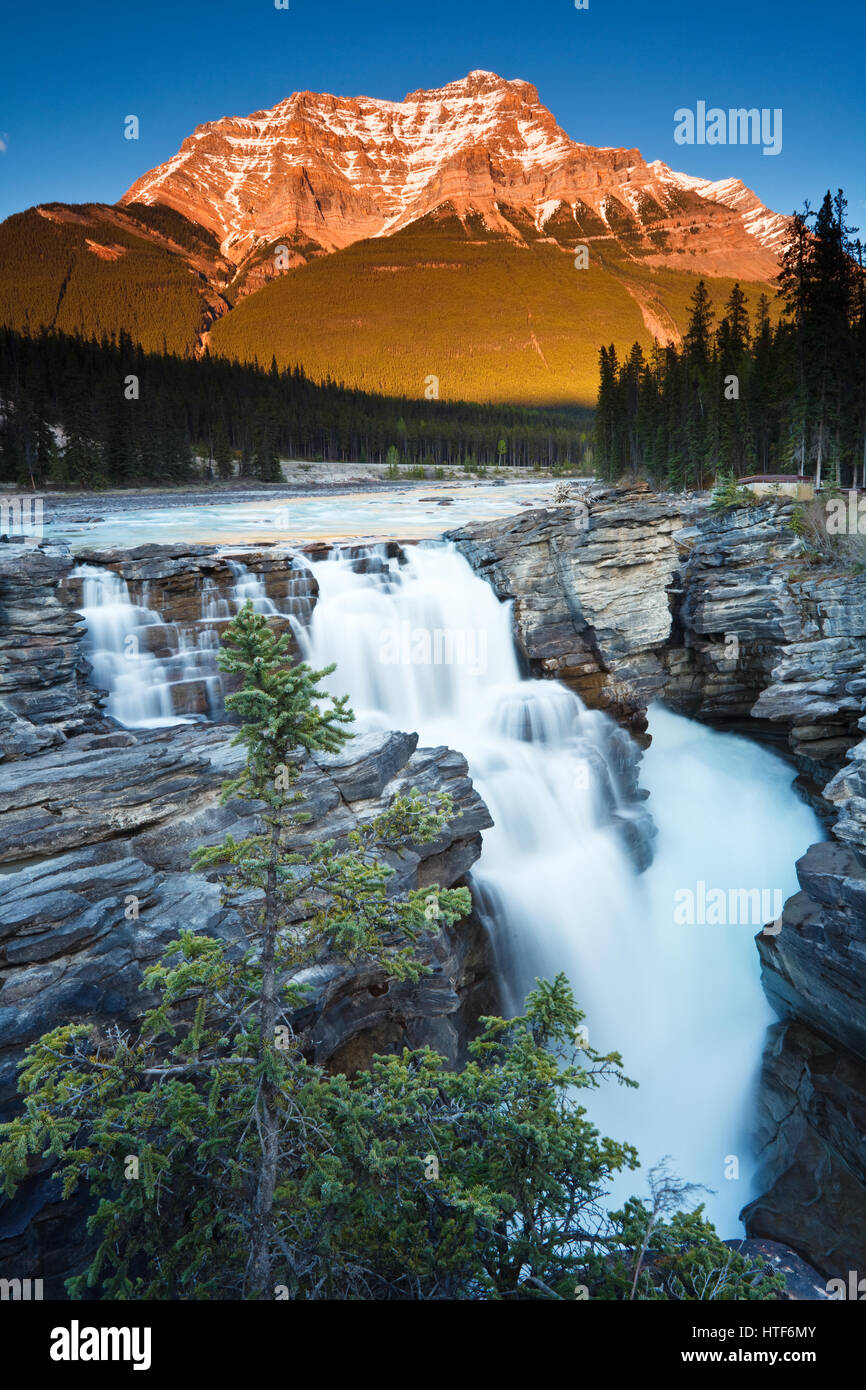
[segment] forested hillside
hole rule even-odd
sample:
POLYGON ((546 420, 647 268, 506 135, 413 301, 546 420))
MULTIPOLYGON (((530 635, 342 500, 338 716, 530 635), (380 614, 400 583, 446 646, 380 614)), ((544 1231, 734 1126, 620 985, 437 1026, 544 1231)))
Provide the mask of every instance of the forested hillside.
POLYGON ((66 485, 93 487, 185 482, 197 475, 197 457, 203 459, 206 475, 280 481, 279 458, 479 467, 498 462, 527 466, 582 465, 591 445, 591 412, 579 409, 543 411, 520 407, 378 397, 310 381, 299 368, 282 371, 235 363, 208 355, 196 360, 170 354, 146 353, 127 336, 99 341, 46 332, 33 337, 0 328, 0 479, 25 486, 66 485))
POLYGON ((191 354, 215 314, 226 309, 214 287, 229 271, 211 234, 167 207, 132 204, 123 210, 95 203, 76 206, 52 204, 17 214, 0 223, 0 323, 29 334, 48 328, 89 337, 124 333, 148 350, 191 354))
POLYGON ((682 348, 654 346, 648 355, 638 340, 622 361, 614 344, 601 349, 596 435, 601 472, 610 477, 633 471, 673 487, 702 486, 718 474, 744 475, 756 472, 799 472, 830 483, 866 486, 866 285, 862 245, 847 222, 847 205, 841 189, 833 199, 828 191, 817 213, 807 208, 794 218, 794 236, 783 260, 778 282, 785 312, 774 326, 768 298, 762 297, 752 312, 741 287, 735 284, 723 306, 714 305, 702 279, 692 295, 689 321, 682 348))
MULTIPOLYGON (((125 335, 148 351, 194 356, 207 347, 212 354, 283 369, 299 365, 314 382, 335 380, 360 391, 422 400, 434 388, 443 400, 554 406, 591 405, 597 389, 597 346, 612 341, 620 354, 635 340, 647 351, 656 337, 679 344, 704 251, 698 224, 680 229, 681 246, 669 246, 647 206, 645 235, 612 198, 607 205, 608 224, 582 203, 555 212, 540 229, 526 213, 510 207, 500 229, 491 229, 479 214, 458 217, 447 207, 392 235, 362 240, 329 255, 318 254, 313 242, 286 235, 252 253, 239 269, 224 259, 212 234, 165 205, 51 204, 16 215, 0 224, 0 324, 32 335, 49 328, 84 338, 125 335), (575 243, 586 248, 587 265, 575 264, 575 243), (288 252, 289 269, 277 270, 278 258, 288 252), (669 264, 654 262, 665 251, 669 264)), ((709 274, 706 280, 718 304, 729 295, 734 280, 709 274)), ((743 282, 753 308, 768 282, 743 282)), ((685 195, 673 191, 669 198, 674 212, 685 195)))
MULTIPOLYGON (((508 216, 523 240, 489 230, 481 218, 429 217, 392 236, 361 241, 276 278, 215 323, 209 339, 211 351, 249 361, 269 361, 272 353, 281 368, 299 363, 315 381, 332 377, 361 389, 387 395, 423 396, 428 379, 435 375, 442 398, 549 405, 592 404, 597 389, 597 344, 613 341, 622 349, 635 340, 648 349, 657 335, 678 342, 687 322, 689 299, 696 282, 688 251, 682 252, 683 269, 660 267, 628 254, 621 232, 619 238, 587 209, 580 223, 570 211, 552 218, 542 232, 512 208, 508 216), (574 242, 583 238, 588 249, 588 265, 575 267, 574 242)), ((735 282, 727 277, 710 279, 714 297, 721 303, 735 282)), ((757 282, 744 287, 751 303, 771 287, 757 282)))

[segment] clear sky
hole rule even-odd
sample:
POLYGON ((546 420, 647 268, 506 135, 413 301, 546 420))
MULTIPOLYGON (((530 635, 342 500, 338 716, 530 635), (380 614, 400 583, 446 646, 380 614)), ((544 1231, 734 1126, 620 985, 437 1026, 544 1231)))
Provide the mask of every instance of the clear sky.
POLYGON ((568 0, 290 0, 289 10, 277 10, 272 0, 114 0, 46 1, 5 7, 0 73, 0 217, 43 201, 115 201, 139 175, 170 157, 197 124, 226 115, 243 115, 273 104, 297 89, 401 99, 408 91, 445 84, 478 67, 531 81, 569 135, 588 144, 637 146, 648 161, 659 157, 678 170, 710 178, 740 176, 771 208, 784 213, 839 186, 845 187, 852 221, 866 229, 866 5, 863 0, 593 0, 584 11, 568 0), (763 155, 760 146, 679 146, 674 141, 674 110, 701 102, 720 107, 782 108, 784 141, 779 155, 763 155), (140 140, 123 139, 123 119, 131 113, 140 118, 140 140))

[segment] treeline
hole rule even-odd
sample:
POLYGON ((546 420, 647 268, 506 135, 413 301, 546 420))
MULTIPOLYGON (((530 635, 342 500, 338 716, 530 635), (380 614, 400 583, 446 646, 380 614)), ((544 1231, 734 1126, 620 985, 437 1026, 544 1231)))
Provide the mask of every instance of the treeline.
POLYGON ((205 476, 280 481, 279 459, 444 466, 482 467, 491 464, 581 467, 591 461, 591 411, 580 408, 554 410, 379 397, 344 388, 332 381, 316 385, 298 368, 279 372, 206 355, 199 360, 146 352, 126 336, 88 340, 49 331, 31 337, 0 327, 0 480, 28 487, 63 486, 103 487, 182 483, 205 476))
POLYGON ((647 359, 638 343, 621 363, 613 346, 601 349, 596 431, 600 472, 610 479, 632 472, 673 488, 702 487, 716 475, 794 472, 839 485, 866 483, 866 286, 862 245, 846 222, 847 205, 841 189, 833 199, 828 191, 819 211, 795 213, 778 280, 782 313, 773 326, 770 301, 763 295, 752 321, 740 286, 735 284, 718 320, 703 279, 692 296, 690 321, 681 348, 656 346, 647 359))

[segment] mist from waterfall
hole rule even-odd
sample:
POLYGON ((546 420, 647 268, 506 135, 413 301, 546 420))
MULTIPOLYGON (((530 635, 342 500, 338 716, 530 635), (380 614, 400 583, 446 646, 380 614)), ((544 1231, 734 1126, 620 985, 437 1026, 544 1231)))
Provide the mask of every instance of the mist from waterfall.
MULTIPOLYGON (((422 746, 447 745, 462 752, 494 821, 471 879, 487 918, 510 1009, 516 1013, 536 977, 568 973, 594 1048, 622 1052, 625 1072, 640 1083, 638 1091, 609 1084, 588 1096, 589 1116, 603 1132, 636 1145, 644 1170, 668 1154, 680 1176, 716 1190, 706 1198, 707 1211, 725 1237, 739 1232, 738 1213, 753 1194, 754 1157, 748 1127, 765 1029, 774 1018, 761 989, 754 936, 762 925, 686 925, 674 919, 676 897, 702 883, 718 888, 796 891, 795 860, 822 832, 817 819, 791 790, 792 772, 783 761, 741 737, 716 734, 658 707, 651 712, 652 743, 640 776, 650 802, 635 799, 627 770, 634 751, 628 735, 557 682, 522 679, 515 655, 510 610, 452 547, 419 545, 406 551, 406 563, 386 559, 385 548, 336 552, 313 567, 321 590, 309 629, 297 628, 305 658, 316 666, 339 663, 326 685, 335 693, 349 693, 360 729, 393 728, 418 732, 422 746), (651 865, 641 874, 635 862, 647 848, 647 806, 659 831, 651 865)), ((645 1190, 645 1173, 627 1173, 616 1182, 612 1201, 645 1190)))

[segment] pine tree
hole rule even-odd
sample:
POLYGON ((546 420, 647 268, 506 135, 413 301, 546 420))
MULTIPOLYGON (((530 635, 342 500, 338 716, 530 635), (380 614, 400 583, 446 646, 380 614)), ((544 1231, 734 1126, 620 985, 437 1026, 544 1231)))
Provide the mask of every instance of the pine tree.
MULTIPOLYGON (((731 355, 732 360, 736 361, 750 344, 750 323, 746 297, 737 281, 733 286, 724 310, 724 317, 728 325, 727 348, 731 355)), ((766 296, 762 295, 761 300, 767 305, 766 296)))
POLYGON ((287 853, 284 834, 303 820, 298 763, 303 753, 340 748, 351 716, 344 700, 327 697, 318 685, 330 673, 288 664, 286 643, 248 603, 227 630, 221 664, 242 686, 230 697, 246 762, 222 794, 263 808, 261 833, 198 851, 197 867, 223 880, 226 903, 244 924, 249 950, 185 930, 143 980, 157 1000, 134 1031, 69 1023, 31 1045, 20 1072, 21 1113, 0 1126, 0 1171, 6 1196, 14 1196, 35 1153, 55 1161, 66 1199, 83 1183, 96 1203, 88 1225, 96 1242, 67 1286, 73 1299, 273 1299, 278 1284, 291 1299, 573 1299, 577 1283, 602 1298, 696 1298, 715 1272, 729 1298, 780 1298, 782 1281, 761 1264, 731 1254, 699 1211, 686 1215, 659 1192, 687 1191, 670 1178, 651 1184, 650 1204, 633 1199, 621 1213, 607 1214, 601 1203, 615 1172, 638 1164, 632 1147, 601 1137, 586 1116, 581 1094, 607 1080, 626 1081, 619 1056, 574 1043, 583 1019, 564 976, 538 983, 520 1017, 483 1019, 464 1066, 455 1068, 429 1048, 376 1058, 354 1077, 331 1073, 305 1059, 294 1025, 306 1000, 302 978, 325 950, 359 960, 395 981, 417 981, 428 970, 413 945, 431 926, 450 928, 472 907, 468 890, 427 888, 394 893, 383 855, 400 856, 410 845, 433 844, 455 812, 449 797, 398 796, 381 816, 351 832, 342 851, 331 842, 287 853))
POLYGON ((217 423, 214 435, 213 456, 220 479, 230 479, 233 475, 233 456, 224 422, 221 417, 217 423))
POLYGON ((618 364, 615 346, 606 347, 602 346, 599 353, 599 388, 596 412, 595 435, 603 473, 606 478, 616 477, 621 470, 621 460, 618 455, 617 440, 619 431, 618 418, 618 364))
POLYGON ((199 854, 200 866, 232 865, 233 893, 242 895, 258 888, 265 895, 259 917, 261 986, 258 1011, 261 1054, 261 1087, 256 1119, 263 1149, 252 1212, 249 1287, 254 1296, 264 1296, 269 1286, 273 1241, 273 1206, 277 1177, 278 1134, 277 1089, 272 1071, 278 1009, 277 986, 277 933, 286 926, 285 912, 296 888, 282 851, 281 841, 297 775, 296 752, 337 752, 349 736, 343 726, 354 718, 343 696, 323 710, 317 702, 327 698, 316 686, 333 668, 314 671, 304 664, 292 666, 288 657, 288 633, 276 638, 266 621, 248 602, 223 636, 219 657, 220 670, 241 681, 240 689, 226 697, 226 709, 241 719, 241 728, 232 742, 244 744, 247 762, 241 774, 226 784, 222 801, 237 797, 263 803, 265 835, 236 844, 230 837, 222 846, 199 854))
POLYGON ((282 480, 282 472, 277 451, 272 442, 272 435, 270 427, 266 424, 258 429, 253 455, 253 471, 255 477, 264 482, 278 482, 282 480))
POLYGON ((709 361, 713 314, 712 306, 705 282, 702 278, 698 283, 690 299, 691 311, 689 322, 684 339, 684 347, 686 356, 691 365, 699 372, 705 372, 709 361))

